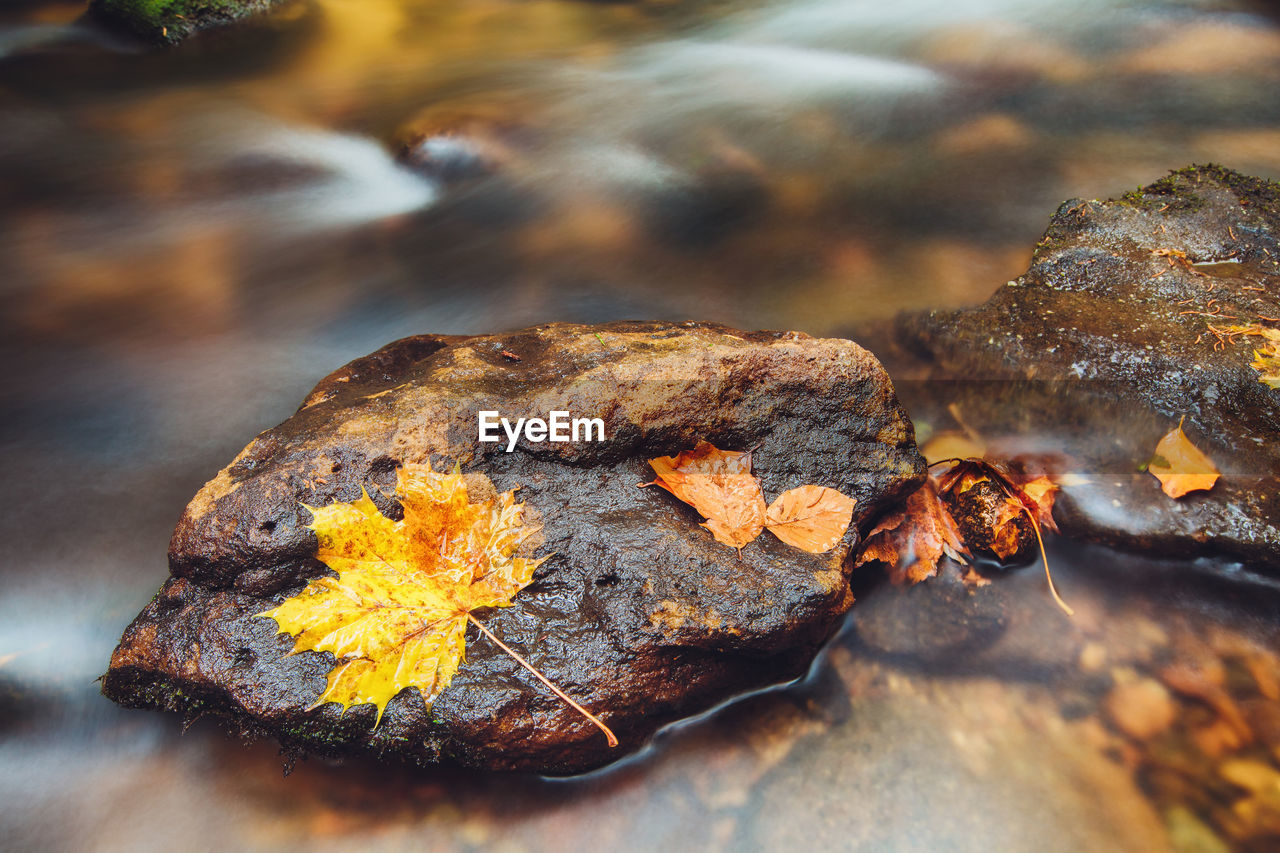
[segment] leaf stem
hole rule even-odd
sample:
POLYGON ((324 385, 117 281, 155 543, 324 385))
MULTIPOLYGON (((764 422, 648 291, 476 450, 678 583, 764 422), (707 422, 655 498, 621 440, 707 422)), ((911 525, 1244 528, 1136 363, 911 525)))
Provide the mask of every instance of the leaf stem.
POLYGON ((486 636, 535 676, 557 696, 572 707, 600 729, 606 735, 610 748, 618 747, 619 741, 607 725, 555 685, 521 656, 502 641, 468 612, 467 618, 486 636))
POLYGON ((1060 608, 1069 616, 1074 616, 1074 610, 1059 596, 1049 570, 1049 566, 1039 524, 1028 508, 1024 504, 1021 508, 1031 522, 1038 542, 1049 588, 1054 599, 1060 608))

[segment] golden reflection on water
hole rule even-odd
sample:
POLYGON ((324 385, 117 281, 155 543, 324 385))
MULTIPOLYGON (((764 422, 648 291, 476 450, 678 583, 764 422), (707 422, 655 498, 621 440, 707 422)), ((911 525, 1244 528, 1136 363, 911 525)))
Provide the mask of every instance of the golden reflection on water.
MULTIPOLYGON (((441 208, 402 228, 383 216, 385 227, 409 236, 354 246, 353 264, 394 279, 425 272, 413 287, 431 291, 432 257, 414 257, 412 235, 439 224, 464 232, 472 252, 446 259, 460 275, 503 277, 517 289, 513 299, 545 317, 555 316, 554 294, 590 290, 630 294, 619 307, 633 314, 716 316, 738 324, 798 327, 824 334, 897 309, 971 304, 1020 271, 1048 210, 1065 196, 1112 194, 1189 160, 1219 159, 1264 175, 1280 169, 1272 128, 1204 125, 1203 116, 1178 115, 1172 102, 1157 106, 1174 125, 1155 136, 1091 117, 1079 133, 1034 109, 1026 97, 1084 99, 1151 80, 1194 91, 1198 74, 1261 90, 1276 76, 1280 36, 1255 20, 1144 21, 1134 34, 1105 45, 1024 21, 964 20, 921 26, 889 56, 940 76, 939 92, 919 91, 909 72, 880 69, 900 91, 890 103, 857 95, 843 108, 803 73, 787 83, 793 100, 753 102, 751 89, 690 88, 679 63, 735 62, 703 47, 720 37, 749 52, 770 32, 767 6, 755 30, 731 16, 703 23, 700 40, 661 40, 672 26, 699 22, 697 6, 544 2, 408 3, 391 0, 323 0, 284 8, 275 24, 283 34, 264 70, 212 79, 184 71, 162 85, 133 85, 106 99, 81 101, 70 111, 82 148, 68 146, 61 157, 103 159, 75 196, 16 212, 11 246, 30 285, 16 314, 46 334, 60 323, 74 336, 86 314, 110 314, 153 331, 172 317, 166 335, 226 329, 229 308, 259 289, 350 290, 349 273, 327 282, 329 270, 303 266, 272 280, 257 259, 313 252, 287 225, 292 212, 224 202, 263 181, 304 186, 335 163, 293 162, 279 151, 263 162, 236 161, 236 125, 254 126, 263 141, 286 126, 334 130, 393 141, 405 126, 449 129, 449 115, 479 110, 527 133, 495 177, 447 191, 441 208), (132 217, 139 249, 122 246, 115 231, 132 217), (477 258, 506 257, 497 271, 477 258), (230 161, 211 169, 210 150, 230 161)), ((161 79, 177 53, 148 58, 161 79)), ((333 233, 311 238, 334 250, 333 233)))
MULTIPOLYGON (((263 293, 291 302, 352 298, 353 269, 390 301, 432 301, 454 277, 482 283, 496 299, 434 321, 458 330, 564 317, 579 298, 629 316, 694 316, 828 333, 896 310, 973 304, 1022 270, 1049 211, 1063 198, 1112 195, 1192 160, 1222 160, 1247 172, 1280 174, 1274 129, 1265 122, 1280 59, 1280 35, 1257 18, 1144 16, 1103 36, 1083 23, 1013 9, 916 21, 870 16, 866 24, 796 25, 783 4, 733 11, 715 4, 364 0, 318 0, 283 7, 253 54, 270 59, 255 69, 226 32, 171 53, 136 58, 150 73, 105 95, 42 111, 70 124, 35 155, 40 180, 80 179, 38 204, 19 193, 3 248, 17 263, 21 294, 11 312, 31 333, 81 336, 86 316, 106 317, 143 335, 215 334, 236 324, 263 293), (376 146, 461 128, 502 152, 497 174, 423 193, 420 204, 365 204, 362 227, 335 231, 305 224, 337 199, 307 193, 319 181, 377 198, 387 190, 361 181, 409 182, 382 153, 343 153, 290 155, 289 133, 348 134, 376 146), (845 37, 859 60, 847 64, 826 42, 845 37), (197 50, 221 76, 192 72, 197 50), (1215 123, 1203 111, 1221 101, 1228 114, 1215 123), (522 306, 507 320, 493 302, 522 306), (265 186, 282 188, 279 197, 258 199, 265 186)), ((43 72, 74 87, 85 79, 50 67, 43 72)), ((812 15, 822 4, 792 4, 812 15)))

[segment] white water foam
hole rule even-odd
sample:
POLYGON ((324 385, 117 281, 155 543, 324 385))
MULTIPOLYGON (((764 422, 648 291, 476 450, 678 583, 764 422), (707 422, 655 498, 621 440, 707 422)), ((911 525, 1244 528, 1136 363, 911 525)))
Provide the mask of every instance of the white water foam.
POLYGON ((366 137, 282 126, 264 136, 250 138, 226 152, 237 157, 252 156, 290 168, 300 167, 317 170, 318 175, 293 187, 257 192, 219 206, 220 213, 273 225, 283 231, 305 232, 349 227, 420 210, 437 199, 438 185, 398 164, 380 143, 366 137))

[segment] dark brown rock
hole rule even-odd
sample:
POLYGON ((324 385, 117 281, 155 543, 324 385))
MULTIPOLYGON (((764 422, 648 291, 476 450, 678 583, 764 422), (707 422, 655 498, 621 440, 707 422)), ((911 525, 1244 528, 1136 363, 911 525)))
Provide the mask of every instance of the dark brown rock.
POLYGON ((395 133, 392 144, 401 162, 427 176, 446 182, 459 181, 487 176, 510 166, 531 148, 543 143, 542 117, 514 98, 497 98, 489 101, 468 100, 465 104, 443 101, 422 110, 395 133))
POLYGON ((867 650, 907 664, 939 667, 953 673, 1002 636, 1008 625, 1008 594, 1004 584, 973 585, 962 580, 960 566, 945 558, 940 564, 938 574, 924 582, 905 586, 882 583, 860 593, 853 621, 858 638, 867 650))
POLYGON ((966 489, 950 489, 942 494, 942 499, 956 522, 966 547, 973 553, 1009 564, 1025 563, 1039 552, 1031 520, 1024 514, 1015 515, 1011 520, 1006 520, 1006 510, 1010 499, 1007 492, 990 479, 979 482, 966 489), (997 551, 997 542, 1006 553, 1002 554, 997 551))
POLYGON ((1276 326, 1280 307, 1280 185, 1212 166, 1192 167, 1111 202, 1069 200, 1056 212, 1027 272, 978 308, 903 317, 878 333, 871 345, 885 361, 912 416, 936 429, 956 428, 953 411, 991 443, 1049 458, 1057 474, 1074 472, 1058 501, 1054 514, 1065 534, 1156 553, 1177 555, 1218 554, 1245 560, 1249 570, 1275 575, 1280 571, 1280 392, 1263 384, 1250 364, 1258 338, 1218 338, 1210 328, 1257 323, 1276 326), (1185 415, 1187 434, 1212 458, 1224 476, 1212 490, 1170 500, 1145 470, 1158 440, 1185 415))
POLYGON ((498 336, 405 338, 324 378, 293 417, 257 438, 193 499, 176 529, 169 552, 172 577, 125 632, 104 681, 104 693, 124 705, 223 714, 248 732, 273 734, 291 749, 333 756, 373 752, 417 761, 561 773, 596 767, 639 747, 657 727, 749 690, 798 676, 849 606, 849 556, 861 524, 923 480, 923 464, 887 377, 870 354, 848 341, 693 324, 620 323, 600 326, 546 325, 498 336), (414 689, 400 692, 375 731, 373 706, 359 706, 341 718, 334 703, 309 711, 334 661, 326 652, 286 656, 293 643, 268 619, 254 617, 326 569, 315 561, 308 506, 355 500, 366 488, 392 516, 399 509, 391 495, 397 465, 428 460, 485 474, 499 491, 519 486, 521 499, 541 515, 547 560, 511 607, 484 614, 485 624, 616 729, 624 748, 610 751, 597 731, 487 641, 469 634, 466 664, 429 710, 414 689), (755 448, 754 463, 767 499, 805 482, 829 486, 857 498, 854 527, 834 551, 811 556, 764 534, 738 553, 711 540, 694 511, 660 490, 635 488, 652 477, 646 459, 692 447, 699 437, 726 449, 755 448), (542 416, 554 408, 605 420, 607 441, 598 443, 522 444, 513 452, 477 440, 477 412, 487 408, 509 417, 542 416))

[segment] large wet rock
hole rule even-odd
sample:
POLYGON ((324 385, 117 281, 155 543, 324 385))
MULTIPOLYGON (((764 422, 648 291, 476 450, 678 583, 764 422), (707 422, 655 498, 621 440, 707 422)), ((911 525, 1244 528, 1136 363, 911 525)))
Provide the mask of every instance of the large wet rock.
POLYGON ((922 480, 923 464, 887 376, 869 353, 848 341, 693 324, 622 323, 601 326, 547 325, 499 336, 405 338, 324 378, 293 417, 258 437, 190 502, 175 532, 169 554, 172 577, 125 632, 104 681, 104 693, 124 705, 223 714, 248 733, 273 733, 289 749, 335 756, 364 752, 490 768, 572 772, 598 766, 636 748, 663 723, 704 710, 734 694, 798 676, 852 602, 847 577, 859 527, 922 480), (373 706, 354 707, 343 718, 334 703, 310 711, 335 660, 326 652, 287 656, 293 641, 269 619, 254 617, 327 570, 313 558, 316 542, 304 507, 356 500, 365 488, 390 516, 399 509, 392 495, 397 465, 427 461, 487 477, 498 491, 512 488, 542 519, 546 561, 512 607, 481 614, 486 625, 615 729, 624 748, 610 751, 597 731, 472 629, 465 665, 429 710, 414 688, 399 693, 375 730, 373 706), (691 448, 699 437, 727 449, 754 448, 754 465, 767 499, 804 482, 829 486, 856 498, 855 522, 841 544, 824 555, 809 555, 764 534, 739 552, 713 542, 694 511, 660 490, 635 488, 652 477, 646 459, 691 448), (513 418, 564 410, 605 420, 606 442, 522 443, 512 452, 477 439, 477 414, 491 409, 513 418))
POLYGON ((1260 338, 1224 333, 1228 326, 1280 324, 1280 185, 1212 166, 1185 168, 1147 187, 1107 202, 1071 200, 1059 207, 1025 274, 1001 288, 987 303, 975 309, 907 316, 881 331, 872 346, 885 360, 913 417, 936 430, 968 428, 1010 452, 1049 457, 1049 469, 1071 474, 1055 514, 1065 534, 1156 553, 1229 555, 1245 561, 1247 571, 1280 574, 1280 391, 1263 384, 1250 364, 1260 338), (1145 470, 1158 440, 1185 416, 1185 430, 1224 474, 1213 490, 1170 500, 1145 470))
POLYGON ((153 42, 175 44, 198 31, 231 23, 247 17, 260 14, 290 0, 91 0, 88 13, 93 17, 153 42))

